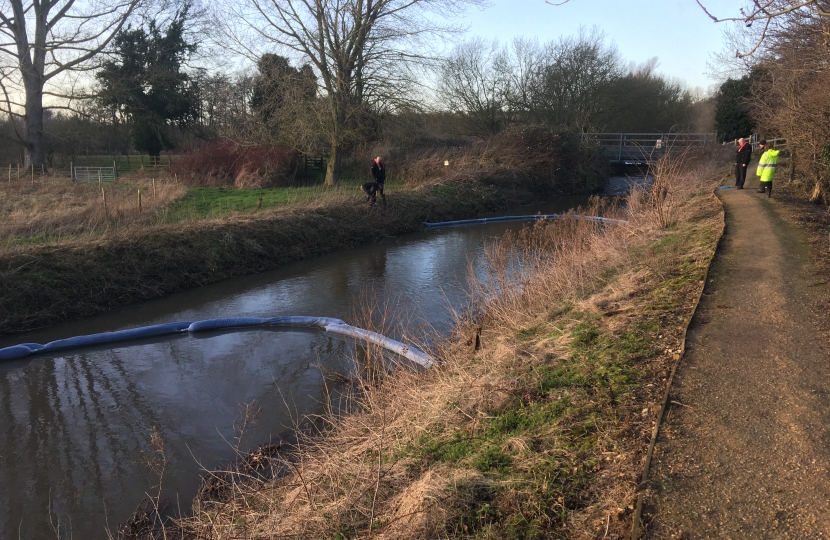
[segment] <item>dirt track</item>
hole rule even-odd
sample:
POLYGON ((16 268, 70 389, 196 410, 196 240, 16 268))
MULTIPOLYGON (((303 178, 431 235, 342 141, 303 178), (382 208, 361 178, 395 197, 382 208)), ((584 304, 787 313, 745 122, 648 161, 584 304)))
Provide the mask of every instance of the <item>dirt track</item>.
POLYGON ((694 538, 830 538, 830 340, 815 324, 829 315, 816 310, 829 293, 826 281, 813 273, 803 234, 780 217, 784 207, 774 194, 771 200, 756 193, 757 179, 752 174, 745 190, 730 189, 719 192, 727 211, 727 228, 688 336, 687 353, 681 361, 670 397, 672 404, 667 413, 655 453, 645 505, 645 538, 694 538))

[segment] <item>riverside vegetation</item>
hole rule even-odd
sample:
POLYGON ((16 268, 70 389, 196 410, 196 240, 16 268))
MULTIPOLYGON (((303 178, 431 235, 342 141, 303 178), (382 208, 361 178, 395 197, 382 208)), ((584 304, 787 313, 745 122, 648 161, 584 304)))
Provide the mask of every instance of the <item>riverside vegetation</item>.
MULTIPOLYGON (((685 335, 724 225, 723 209, 712 191, 725 175, 724 161, 687 153, 666 158, 655 166, 652 185, 634 189, 623 206, 597 200, 585 213, 596 212, 626 220, 613 225, 573 219, 539 223, 491 243, 486 249, 487 271, 476 279, 470 309, 459 314, 453 335, 431 348, 441 365, 420 372, 402 365, 388 366, 370 347, 353 375, 350 406, 309 422, 318 429, 299 429, 292 448, 262 447, 223 471, 208 472, 188 518, 164 522, 149 503, 120 532, 126 538, 390 538, 621 538, 629 535, 643 463, 668 374, 683 351, 685 335)), ((378 330, 376 313, 360 323, 378 330)))
MULTIPOLYGON (((286 263, 420 229, 424 220, 436 221, 481 215, 560 193, 589 192, 600 188, 604 172, 595 149, 544 130, 525 130, 502 134, 473 145, 408 152, 390 160, 389 209, 368 208, 358 191, 359 179, 335 187, 317 186, 245 190, 183 187, 182 182, 197 183, 198 179, 171 176, 154 180, 137 174, 106 187, 106 205, 99 185, 72 184, 69 179, 37 178, 35 182, 0 182, 0 335, 93 314, 112 308, 236 276, 264 271, 286 263), (141 213, 138 206, 138 189, 142 195, 141 213)), ((365 175, 369 158, 354 165, 365 175)))

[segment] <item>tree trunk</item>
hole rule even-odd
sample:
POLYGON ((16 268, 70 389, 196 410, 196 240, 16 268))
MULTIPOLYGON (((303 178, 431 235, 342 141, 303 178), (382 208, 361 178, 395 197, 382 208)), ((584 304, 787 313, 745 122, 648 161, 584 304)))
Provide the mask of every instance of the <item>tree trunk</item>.
POLYGON ((35 3, 31 4, 34 11, 34 39, 31 45, 28 40, 25 21, 25 8, 20 0, 11 3, 15 16, 16 25, 14 37, 18 52, 19 67, 25 91, 25 109, 24 113, 25 133, 25 152, 24 163, 25 167, 36 166, 45 167, 45 140, 43 119, 44 115, 43 101, 44 73, 47 49, 45 45, 48 31, 47 22, 48 7, 35 3), (30 46, 32 50, 31 58, 29 54, 30 46))
POLYGON ((42 87, 29 88, 27 84, 26 93, 25 130, 25 150, 24 165, 27 167, 33 166, 38 167, 45 166, 45 148, 44 125, 43 121, 44 111, 42 103, 42 87))
POLYGON ((325 180, 325 185, 334 186, 338 184, 339 178, 342 155, 342 150, 337 143, 332 143, 328 159, 325 180))

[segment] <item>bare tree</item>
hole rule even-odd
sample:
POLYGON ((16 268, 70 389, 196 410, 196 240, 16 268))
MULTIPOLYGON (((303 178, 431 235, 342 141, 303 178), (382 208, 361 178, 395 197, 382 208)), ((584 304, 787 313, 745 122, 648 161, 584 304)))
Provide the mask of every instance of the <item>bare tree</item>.
POLYGON ((536 108, 535 97, 538 93, 539 76, 549 62, 547 47, 541 46, 537 40, 519 37, 513 40, 511 44, 504 52, 504 77, 508 82, 508 87, 507 99, 511 121, 519 123, 539 123, 538 112, 536 108))
POLYGON ((656 72, 658 60, 654 57, 640 65, 632 64, 625 75, 616 78, 605 90, 601 98, 603 110, 599 117, 605 129, 623 132, 662 132, 687 129, 691 116, 693 101, 691 93, 683 88, 682 82, 667 79, 656 72))
MULTIPOLYGON (((364 132, 362 124, 369 110, 390 106, 404 97, 407 86, 415 83, 411 69, 427 59, 428 39, 452 31, 453 27, 437 23, 442 17, 451 15, 472 4, 480 4, 482 0, 247 0, 246 4, 230 6, 236 17, 255 33, 255 40, 291 51, 303 63, 308 62, 316 72, 320 87, 321 106, 311 115, 329 148, 326 184, 333 185, 338 181, 343 150, 360 138, 364 132)), ((249 53, 253 53, 253 47, 248 45, 249 53)))
POLYGON ((211 74, 203 71, 197 75, 197 87, 199 95, 198 133, 200 138, 206 139, 215 137, 259 143, 264 142, 262 122, 258 122, 252 110, 251 102, 255 83, 255 76, 248 73, 240 73, 235 75, 211 74))
POLYGON ((605 45, 605 35, 595 28, 588 31, 581 29, 575 37, 564 37, 546 45, 545 61, 540 67, 534 87, 533 105, 545 123, 558 128, 585 130, 596 126, 598 114, 602 112, 604 99, 612 83, 622 75, 619 53, 613 45, 605 45))
POLYGON ((827 49, 830 38, 830 2, 823 0, 812 3, 808 6, 779 16, 769 30, 761 47, 754 55, 751 95, 747 101, 750 113, 764 135, 787 138, 787 148, 793 155, 789 177, 794 183, 795 191, 801 188, 812 202, 830 204, 830 115, 826 114, 830 106, 830 54, 827 49))
POLYGON ((71 108, 71 100, 77 97, 72 88, 78 83, 77 74, 89 69, 89 61, 104 48, 120 30, 141 0, 114 0, 110 2, 102 0, 0 0, 0 40, 0 89, 2 93, 4 111, 11 118, 18 117, 24 119, 22 131, 17 132, 17 141, 25 147, 25 165, 45 165, 44 108, 71 108), (44 97, 52 99, 54 103, 44 105, 44 97))
POLYGON ((479 37, 455 47, 451 55, 442 63, 440 83, 438 93, 451 113, 462 116, 464 123, 463 131, 483 138, 500 132, 507 124, 507 105, 510 81, 505 52, 496 41, 488 43, 479 37))
MULTIPOLYGON (((715 23, 732 22, 732 27, 725 32, 735 52, 731 62, 737 58, 744 73, 751 72, 751 88, 744 101, 759 131, 769 137, 784 137, 792 155, 789 177, 795 191, 801 190, 813 202, 830 204, 830 133, 830 122, 826 113, 830 99, 830 55, 827 50, 830 39, 830 0, 754 0, 737 14, 723 17, 711 10, 706 0, 697 0, 701 8, 715 23)), ((729 59, 721 57, 719 62, 726 66, 729 59)))
POLYGON ((653 58, 645 64, 624 69, 616 48, 606 44, 604 35, 595 29, 589 31, 581 30, 576 36, 566 37, 541 45, 534 40, 516 39, 507 47, 477 39, 457 47, 442 66, 439 93, 450 112, 465 123, 468 133, 484 137, 500 131, 509 124, 536 124, 555 129, 581 131, 609 129, 621 131, 665 131, 689 124, 693 98, 680 82, 668 80, 656 73, 657 59, 653 58))

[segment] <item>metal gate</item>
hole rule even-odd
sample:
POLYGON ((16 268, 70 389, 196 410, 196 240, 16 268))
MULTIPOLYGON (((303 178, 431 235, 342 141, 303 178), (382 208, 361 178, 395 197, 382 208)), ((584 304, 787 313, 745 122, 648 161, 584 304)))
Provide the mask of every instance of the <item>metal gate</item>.
POLYGON ((90 182, 107 183, 115 181, 117 179, 117 175, 115 167, 73 167, 73 179, 77 182, 90 182))

